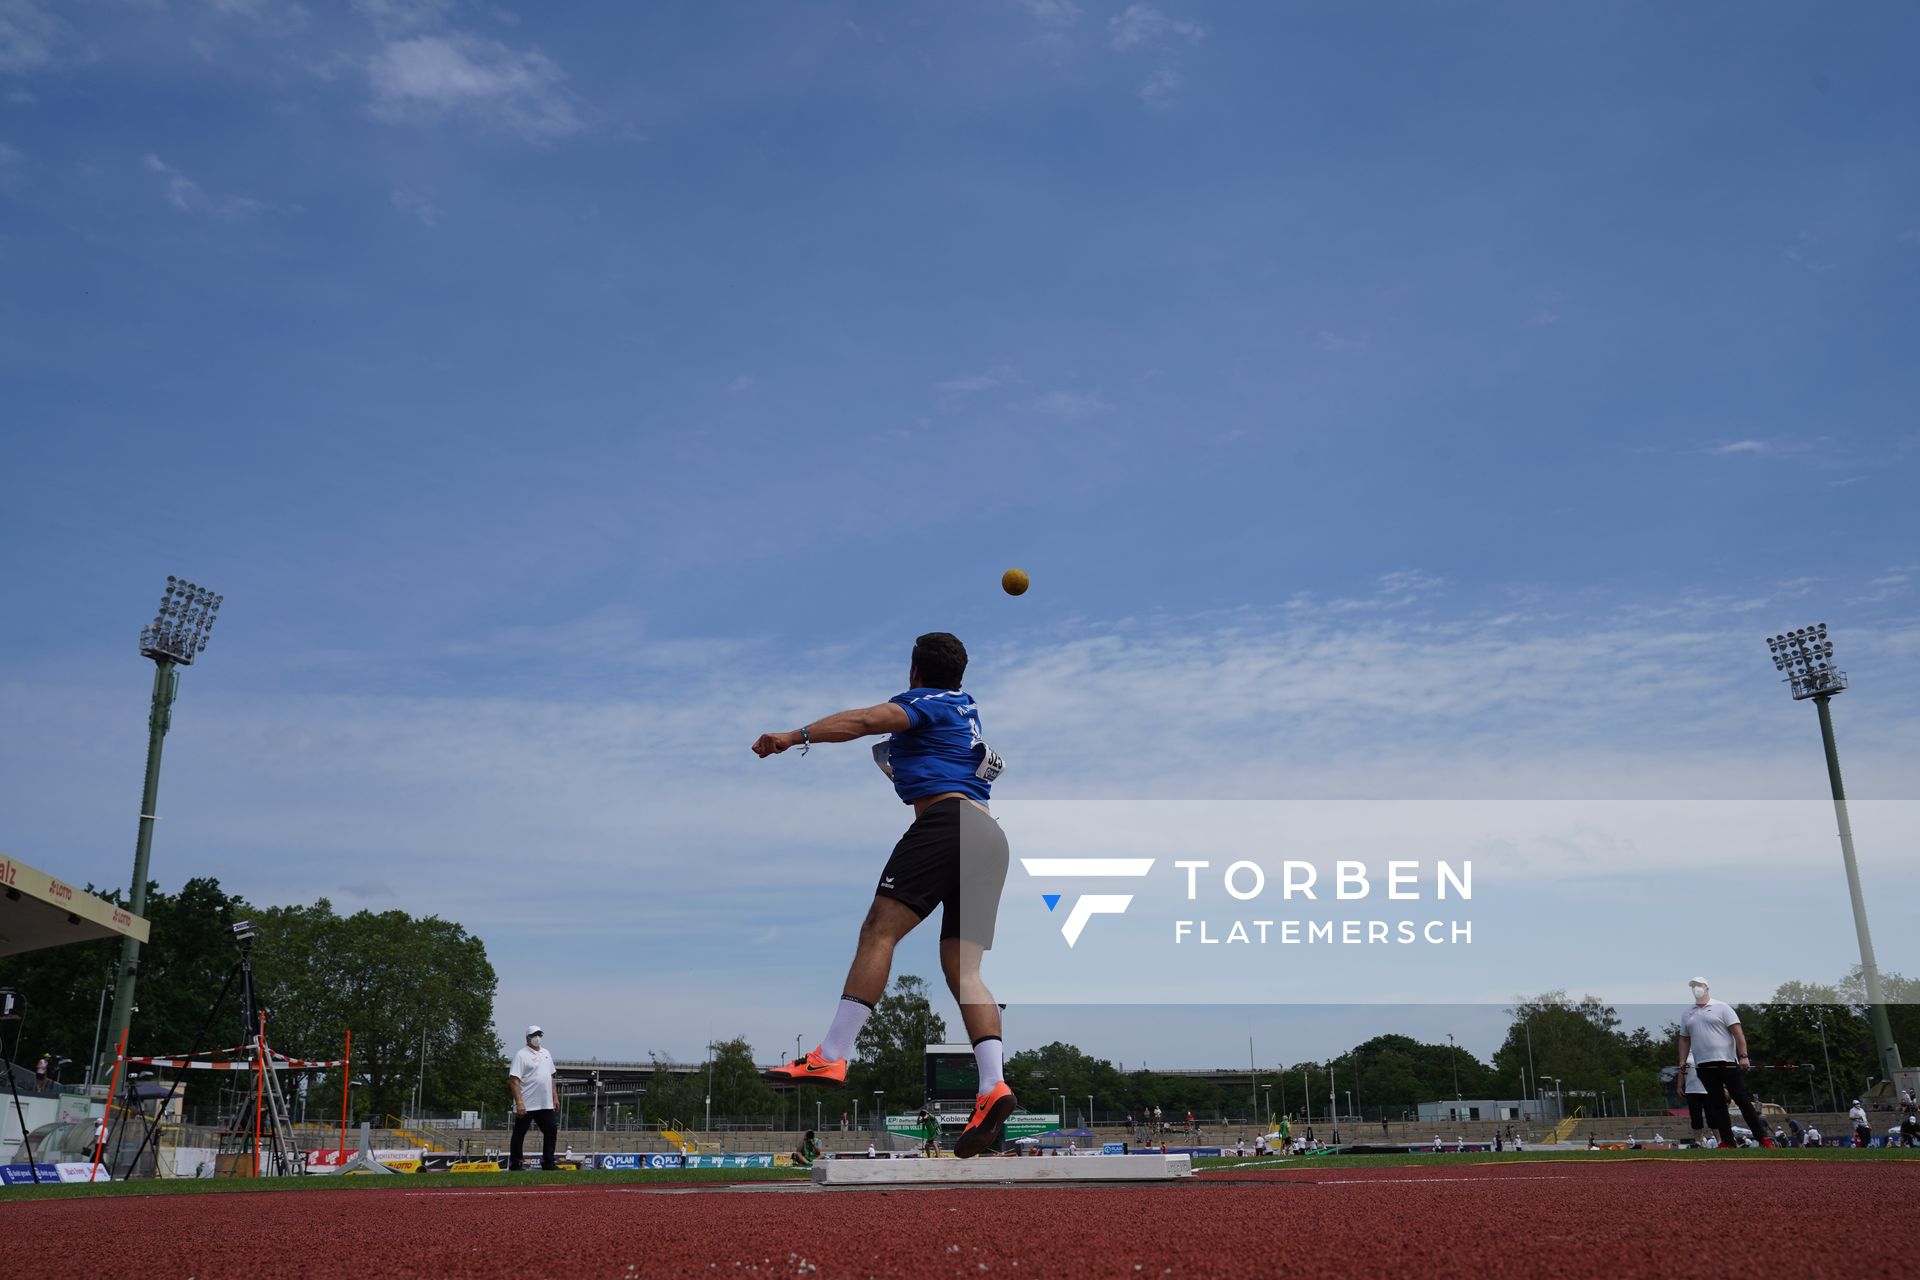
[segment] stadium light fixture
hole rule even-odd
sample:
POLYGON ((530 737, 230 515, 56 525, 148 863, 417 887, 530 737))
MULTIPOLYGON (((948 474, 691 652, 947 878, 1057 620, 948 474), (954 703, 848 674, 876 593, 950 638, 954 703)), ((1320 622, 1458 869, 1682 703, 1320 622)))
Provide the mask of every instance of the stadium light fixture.
MULTIPOLYGON (((140 633, 140 654, 156 663, 149 721, 149 740, 129 907, 136 916, 145 913, 149 864, 163 744, 170 722, 171 707, 178 691, 178 667, 191 665, 204 650, 224 597, 188 580, 170 575, 154 619, 140 633)), ((123 940, 107 1045, 118 1044, 134 1010, 134 990, 139 968, 140 943, 130 936, 123 940)), ((96 1063, 96 1079, 104 1078, 109 1064, 103 1059, 96 1063)), ((235 936, 244 948, 249 940, 235 936)))
POLYGON ((169 575, 163 597, 153 622, 142 630, 140 641, 142 655, 157 661, 169 661, 182 665, 191 665, 198 654, 204 652, 213 625, 224 597, 194 583, 169 575))
POLYGON ((1856 858, 1829 705, 1831 698, 1848 687, 1847 674, 1838 667, 1826 623, 1818 623, 1767 637, 1769 653, 1796 701, 1812 699, 1817 709, 1860 954, 1878 1060, 1890 1077, 1903 1066, 1892 1034, 1875 957, 1856 858))

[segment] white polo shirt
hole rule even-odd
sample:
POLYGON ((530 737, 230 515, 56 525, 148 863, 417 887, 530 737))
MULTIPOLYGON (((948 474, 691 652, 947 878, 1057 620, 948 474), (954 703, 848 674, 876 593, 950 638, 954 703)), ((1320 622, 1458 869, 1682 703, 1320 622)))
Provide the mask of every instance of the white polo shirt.
POLYGON ((522 1104, 528 1112, 554 1109, 553 1079, 555 1072, 555 1063, 549 1051, 543 1047, 537 1050, 523 1045, 514 1058, 508 1073, 520 1081, 522 1104))
POLYGON ((1682 1015, 1681 1031, 1689 1037, 1692 1057, 1696 1063, 1737 1062, 1738 1056, 1731 1028, 1739 1024, 1739 1015, 1728 1003, 1711 998, 1706 1004, 1689 1007, 1682 1015))

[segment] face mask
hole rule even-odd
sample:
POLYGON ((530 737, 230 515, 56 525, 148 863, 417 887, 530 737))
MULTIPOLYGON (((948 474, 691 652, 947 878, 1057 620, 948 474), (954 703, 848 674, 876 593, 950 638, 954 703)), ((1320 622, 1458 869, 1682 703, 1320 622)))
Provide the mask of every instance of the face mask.
POLYGON ((1689 984, 1695 1000, 1696 1004, 1704 1004, 1708 1002, 1709 996, 1709 987, 1697 984, 1689 984))
POLYGON ((540 1048, 542 1043, 542 1037, 538 1036, 533 1036, 528 1039, 529 1046, 536 1049, 540 1048))

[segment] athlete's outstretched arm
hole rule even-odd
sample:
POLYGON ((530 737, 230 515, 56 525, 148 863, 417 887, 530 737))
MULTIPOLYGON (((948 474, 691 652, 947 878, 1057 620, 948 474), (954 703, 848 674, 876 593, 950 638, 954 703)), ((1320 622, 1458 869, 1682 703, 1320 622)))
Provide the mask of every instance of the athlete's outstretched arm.
POLYGON ((906 709, 896 703, 888 702, 866 708, 841 711, 810 723, 802 730, 764 733, 753 743, 752 750, 761 758, 783 752, 802 743, 843 742, 877 734, 906 732, 912 725, 906 709))

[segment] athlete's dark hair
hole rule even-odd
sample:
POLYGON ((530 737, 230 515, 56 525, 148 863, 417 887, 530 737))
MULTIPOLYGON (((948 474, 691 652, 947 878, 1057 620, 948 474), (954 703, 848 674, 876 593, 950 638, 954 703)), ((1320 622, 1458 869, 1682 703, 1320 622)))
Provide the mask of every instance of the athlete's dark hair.
POLYGON ((934 632, 921 635, 916 639, 912 656, 913 666, 918 670, 922 687, 954 690, 961 688, 968 659, 964 646, 958 638, 947 632, 934 632))

